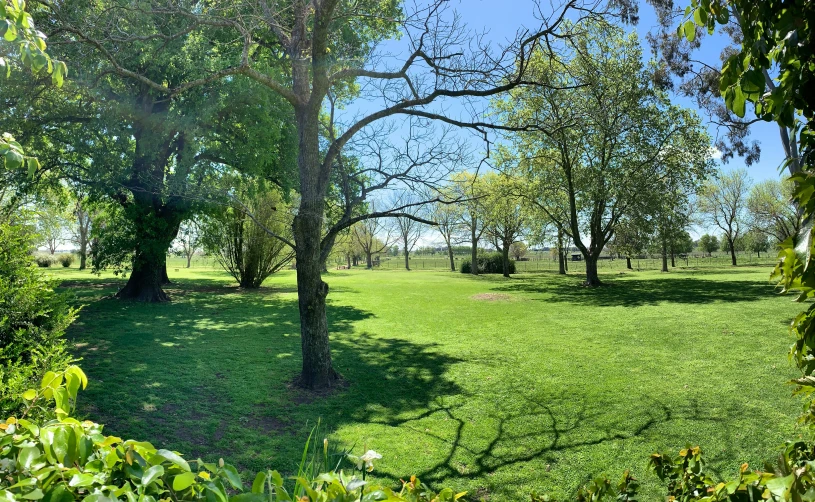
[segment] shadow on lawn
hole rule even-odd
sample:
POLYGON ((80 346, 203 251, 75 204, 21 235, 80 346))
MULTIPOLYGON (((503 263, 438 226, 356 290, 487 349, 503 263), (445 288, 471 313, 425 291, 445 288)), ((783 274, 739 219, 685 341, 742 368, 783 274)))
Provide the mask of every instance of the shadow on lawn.
POLYGON ((354 323, 374 316, 369 312, 350 306, 329 304, 328 315, 335 368, 346 378, 347 385, 333 394, 314 396, 289 386, 301 365, 298 308, 288 290, 241 291, 199 281, 193 285, 182 281, 174 285, 176 301, 166 304, 138 304, 104 298, 85 307, 67 335, 92 383, 80 398, 80 414, 106 425, 109 433, 146 440, 186 453, 188 458, 226 458, 244 468, 259 470, 270 466, 289 473, 295 469, 307 435, 318 417, 328 433, 347 423, 365 423, 376 417, 398 416, 416 409, 426 409, 435 397, 462 392, 444 376, 457 359, 438 352, 432 344, 419 345, 403 339, 375 337, 354 330, 354 323))
POLYGON ((698 277, 673 277, 669 276, 648 280, 630 278, 618 279, 600 278, 605 282, 601 288, 584 288, 575 277, 553 277, 549 275, 544 279, 540 277, 517 277, 494 288, 493 291, 539 293, 547 295, 539 300, 550 302, 558 302, 605 306, 631 306, 654 305, 663 302, 685 304, 704 304, 716 302, 741 301, 756 301, 772 296, 774 292, 774 285, 755 282, 714 279, 706 279, 698 277))

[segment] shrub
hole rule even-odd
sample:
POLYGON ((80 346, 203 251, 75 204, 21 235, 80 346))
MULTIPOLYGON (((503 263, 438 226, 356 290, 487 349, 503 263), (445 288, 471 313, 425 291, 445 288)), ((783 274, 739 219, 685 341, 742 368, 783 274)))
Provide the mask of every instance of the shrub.
MULTIPOLYGON (((503 274, 503 257, 501 253, 496 252, 492 253, 482 254, 478 256, 478 269, 479 273, 488 274, 503 274)), ((460 268, 461 269, 461 273, 468 274, 472 272, 471 265, 471 260, 467 259, 462 261, 460 268)), ((514 274, 516 270, 514 260, 510 259, 509 266, 509 273, 514 274)))
POLYGON ((217 463, 185 459, 177 452, 156 448, 150 443, 103 435, 101 425, 88 421, 81 422, 71 417, 79 389, 87 386, 87 378, 78 367, 72 366, 61 372, 46 374, 36 389, 27 390, 24 395, 27 405, 20 418, 10 418, 0 425, 0 500, 7 502, 19 500, 41 500, 51 502, 70 502, 76 500, 99 502, 122 500, 132 502, 181 501, 234 502, 330 502, 342 502, 387 500, 394 502, 453 502, 463 496, 447 488, 435 494, 412 476, 399 491, 365 481, 365 473, 373 469, 373 460, 382 457, 371 451, 354 459, 362 476, 361 480, 354 472, 333 471, 322 474, 301 469, 294 483, 288 482, 276 471, 262 471, 256 475, 249 491, 245 490, 239 470, 220 459, 217 463), (43 423, 27 420, 32 410, 49 406, 57 409, 57 419, 43 423))
POLYGON ((57 259, 61 265, 65 268, 67 268, 71 266, 74 261, 74 255, 65 253, 67 254, 62 254, 57 257, 57 259))
POLYGON ((294 258, 293 250, 280 239, 270 235, 269 231, 291 240, 291 218, 281 197, 275 190, 251 196, 246 196, 244 201, 207 218, 201 226, 201 242, 206 252, 215 256, 220 265, 236 279, 242 288, 258 288, 267 277, 281 269, 294 258))
POLYGON ((65 350, 62 334, 75 317, 75 311, 67 306, 65 298, 53 291, 54 283, 44 277, 31 266, 29 251, 32 245, 32 235, 22 227, 3 224, 0 228, 0 417, 17 411, 22 404, 19 395, 48 372, 64 368, 70 359, 65 350))
POLYGON ((47 254, 39 254, 34 257, 34 260, 38 267, 44 268, 49 267, 54 263, 53 257, 47 254))

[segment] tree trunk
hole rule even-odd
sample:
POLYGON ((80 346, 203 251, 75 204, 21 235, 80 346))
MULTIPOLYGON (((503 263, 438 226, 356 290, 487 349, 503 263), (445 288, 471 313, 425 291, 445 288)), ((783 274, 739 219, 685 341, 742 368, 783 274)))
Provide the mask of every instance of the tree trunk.
POLYGON ((562 275, 566 275, 566 266, 563 251, 563 233, 561 229, 558 229, 557 241, 558 263, 558 274, 562 275))
POLYGON ((116 295, 117 298, 150 303, 165 302, 169 301, 169 296, 162 290, 162 276, 166 271, 160 260, 150 257, 148 252, 141 254, 138 250, 133 263, 133 268, 129 278, 126 284, 116 295))
POLYGON ((471 275, 477 275, 479 274, 477 258, 477 248, 478 240, 476 234, 476 220, 473 220, 471 227, 471 275))
POLYGON ((80 263, 79 270, 85 270, 86 268, 87 255, 87 251, 84 251, 80 250, 80 263))
POLYGON ((191 262, 192 254, 188 254, 190 255, 187 255, 187 263, 186 268, 191 268, 191 262))
POLYGON ((405 269, 409 271, 412 269, 410 269, 409 258, 409 252, 405 246, 404 253, 405 269))
POLYGON ((663 235, 662 242, 662 272, 668 272, 667 257, 667 243, 665 238, 663 235))
POLYGON ((161 268, 162 273, 161 274, 161 284, 164 285, 172 284, 172 283, 169 278, 167 271, 166 260, 166 255, 163 260, 164 262, 161 268))
POLYGON ((730 246, 730 250, 732 266, 736 266, 737 265, 737 261, 736 254, 734 247, 734 241, 729 238, 728 239, 730 246))
POLYGON ((448 254, 450 262, 451 271, 454 272, 456 271, 454 256, 452 248, 448 242, 448 254))
POLYGON ((373 268, 372 257, 372 253, 366 252, 366 269, 370 270, 373 268))
MULTIPOLYGON (((296 248, 295 253, 301 337, 302 367, 298 384, 309 389, 324 389, 332 387, 340 378, 333 367, 329 343, 329 337, 326 313, 326 298, 330 287, 321 279, 321 258, 322 220, 325 209, 326 182, 321 174, 318 126, 319 104, 310 103, 295 109, 299 146, 297 162, 300 182, 300 210, 293 222, 293 228, 296 248)), ((303 96, 307 90, 304 85, 308 78, 300 73, 306 71, 295 64, 295 87, 303 96)))
POLYGON ((631 258, 627 256, 626 259, 626 265, 627 269, 632 270, 633 270, 633 268, 631 262, 631 258))
POLYGON ((586 280, 584 285, 590 287, 596 287, 601 285, 598 274, 597 263, 597 257, 596 257, 589 254, 585 255, 586 269, 586 280))
POLYGON ((510 246, 504 243, 502 250, 503 272, 503 276, 509 278, 510 276, 510 267, 509 248, 510 246))
POLYGON ((351 262, 351 256, 352 255, 348 254, 346 256, 346 268, 350 270, 352 265, 351 262))
POLYGON ((564 250, 563 253, 563 262, 565 270, 565 272, 568 272, 569 268, 568 261, 568 254, 566 250, 564 250))

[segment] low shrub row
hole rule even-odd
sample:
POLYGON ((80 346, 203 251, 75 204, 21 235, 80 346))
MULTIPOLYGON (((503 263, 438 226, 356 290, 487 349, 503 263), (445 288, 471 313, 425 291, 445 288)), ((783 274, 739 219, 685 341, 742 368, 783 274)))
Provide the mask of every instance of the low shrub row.
POLYGON ((49 267, 57 262, 66 268, 71 266, 75 260, 74 254, 65 253, 56 256, 48 254, 42 253, 34 255, 34 261, 38 267, 45 268, 49 267))
MULTIPOLYGON (((477 261, 478 263, 478 272, 485 274, 503 274, 503 257, 501 253, 495 252, 493 253, 487 253, 478 255, 477 261)), ((466 259, 461 262, 460 269, 461 273, 468 274, 472 272, 471 261, 470 259, 466 259)), ((514 274, 516 270, 515 260, 510 259, 509 264, 509 273, 514 274)))

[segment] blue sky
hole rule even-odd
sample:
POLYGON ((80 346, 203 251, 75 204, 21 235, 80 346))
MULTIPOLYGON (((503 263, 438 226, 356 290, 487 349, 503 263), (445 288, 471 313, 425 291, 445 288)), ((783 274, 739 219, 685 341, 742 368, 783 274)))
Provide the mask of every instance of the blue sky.
MULTIPOLYGON (((513 37, 520 26, 533 28, 537 25, 533 16, 534 8, 534 0, 457 0, 454 5, 470 28, 479 31, 485 28, 489 31, 489 38, 497 42, 513 37)), ((755 181, 779 177, 779 167, 784 158, 778 127, 772 123, 758 123, 753 126, 752 138, 760 142, 762 152, 760 162, 747 168, 751 178, 755 181)), ((628 27, 629 30, 636 30, 643 45, 643 53, 650 58, 650 50, 644 36, 658 25, 652 8, 644 2, 640 3, 640 23, 635 27, 628 27)), ((723 41, 714 36, 705 39, 702 46, 701 59, 709 63, 719 62, 719 54, 723 46, 723 41)), ((736 158, 721 167, 725 170, 744 167, 744 163, 740 158, 736 158)), ((695 108, 692 101, 674 97, 674 101, 690 108, 695 108)), ((716 136, 716 128, 710 127, 710 135, 716 136)), ((683 0, 677 0, 681 7, 683 0)), ((544 0, 543 5, 549 5, 544 0)))

